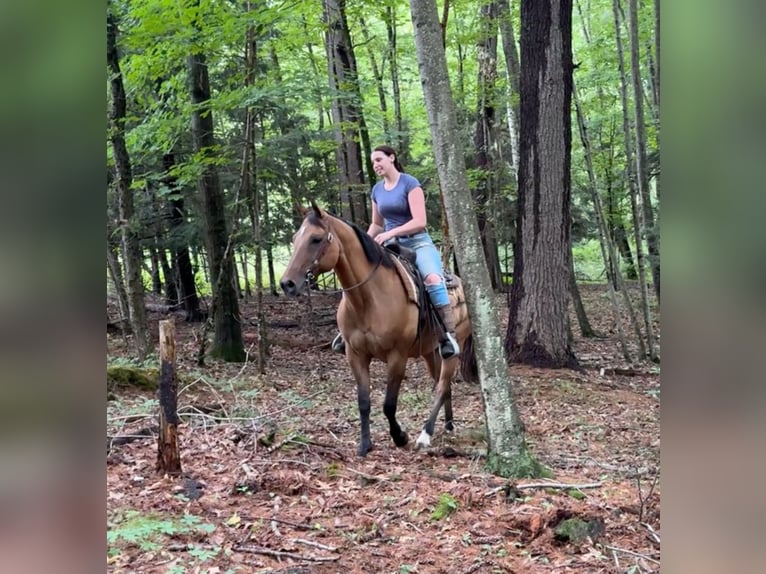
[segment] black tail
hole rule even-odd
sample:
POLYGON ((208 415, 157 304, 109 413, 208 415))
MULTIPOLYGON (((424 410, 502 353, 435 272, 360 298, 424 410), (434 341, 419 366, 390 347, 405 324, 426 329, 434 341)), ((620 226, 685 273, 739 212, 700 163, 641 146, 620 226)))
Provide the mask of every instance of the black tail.
POLYGON ((463 344, 460 355, 460 370, 463 380, 467 382, 478 382, 478 371, 473 342, 473 337, 471 333, 467 338, 463 344))

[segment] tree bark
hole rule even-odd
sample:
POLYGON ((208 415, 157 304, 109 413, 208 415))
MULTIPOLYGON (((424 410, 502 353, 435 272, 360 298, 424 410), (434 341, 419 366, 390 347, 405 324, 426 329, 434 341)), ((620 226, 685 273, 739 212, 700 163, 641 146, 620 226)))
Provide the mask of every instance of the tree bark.
POLYGON ((175 326, 173 320, 161 320, 159 324, 160 366, 160 379, 158 392, 159 398, 159 419, 158 452, 156 464, 156 468, 159 473, 174 476, 180 475, 182 471, 178 438, 178 428, 179 420, 177 412, 177 379, 175 369, 176 354, 175 345, 175 326))
POLYGON ((204 212, 206 239, 213 300, 211 304, 212 318, 214 325, 214 342, 209 354, 230 362, 240 362, 246 359, 243 342, 238 298, 234 283, 234 269, 232 241, 229 234, 224 205, 224 198, 217 170, 211 156, 215 147, 213 116, 210 104, 210 89, 206 56, 197 49, 187 58, 192 106, 192 135, 194 151, 203 163, 198 180, 198 188, 204 212))
POLYGON ((517 228, 517 240, 514 246, 514 279, 510 294, 510 316, 506 344, 511 362, 551 368, 572 367, 578 365, 569 342, 567 329, 571 248, 570 227, 571 96, 572 88, 571 16, 572 8, 571 0, 522 0, 521 7, 521 128, 517 228))
POLYGON ((128 301, 129 320, 134 337, 134 343, 139 360, 143 360, 149 353, 149 336, 145 308, 145 295, 142 277, 142 252, 136 230, 134 200, 132 188, 132 169, 125 139, 126 97, 120 66, 116 40, 118 31, 116 18, 108 11, 107 18, 107 62, 110 73, 111 104, 109 113, 110 125, 110 135, 114 156, 116 176, 115 185, 118 202, 119 225, 121 236, 125 283, 128 301))
POLYGON ((512 392, 512 384, 504 358, 500 328, 487 268, 483 254, 476 216, 472 208, 462 147, 458 133, 457 112, 451 92, 435 0, 411 0, 410 4, 413 23, 417 56, 437 168, 450 227, 454 236, 460 239, 454 245, 461 272, 473 328, 473 336, 479 376, 484 401, 488 440, 488 466, 492 472, 506 476, 537 475, 541 470, 539 464, 531 458, 526 446, 522 424, 512 392))

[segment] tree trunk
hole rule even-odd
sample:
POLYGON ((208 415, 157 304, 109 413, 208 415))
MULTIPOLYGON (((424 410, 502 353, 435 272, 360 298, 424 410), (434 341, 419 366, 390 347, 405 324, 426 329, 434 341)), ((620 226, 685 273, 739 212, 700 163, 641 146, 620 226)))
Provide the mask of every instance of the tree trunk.
POLYGON ((387 6, 384 17, 387 32, 389 64, 394 108, 394 121, 395 131, 394 136, 391 140, 397 152, 398 157, 404 166, 407 164, 409 159, 409 139, 406 133, 401 106, 401 93, 399 81, 399 76, 397 42, 396 6, 387 6))
POLYGON ((511 362, 551 368, 574 367, 577 362, 568 340, 567 327, 571 249, 570 226, 571 95, 572 87, 571 17, 572 7, 571 0, 522 0, 521 65, 521 126, 517 229, 517 240, 514 247, 514 279, 510 294, 510 318, 506 344, 511 362))
POLYGON ((629 0, 629 22, 631 51, 631 74, 634 96, 634 114, 636 153, 636 170, 638 189, 641 200, 643 222, 649 255, 649 260, 655 292, 659 302, 660 299, 660 273, 659 240, 649 191, 646 147, 645 126, 643 107, 643 93, 640 66, 637 6, 637 0, 629 0))
POLYGON ((175 369, 176 354, 175 341, 175 326, 173 320, 161 320, 159 324, 160 364, 160 379, 158 392, 159 400, 159 419, 158 452, 156 468, 159 473, 174 476, 180 475, 182 471, 178 438, 178 428, 179 420, 177 412, 177 379, 175 369))
POLYGON ((349 220, 361 224, 369 224, 368 196, 369 188, 363 174, 364 164, 360 143, 362 125, 361 97, 358 82, 356 62, 345 13, 345 0, 323 0, 324 8, 324 20, 327 26, 325 37, 333 119, 337 145, 336 150, 336 159, 339 176, 342 215, 349 220))
POLYGON ((110 73, 111 104, 109 113, 110 125, 110 137, 113 149, 116 172, 115 188, 118 202, 119 224, 121 235, 125 283, 128 301, 129 319, 138 358, 142 360, 148 355, 150 342, 145 309, 144 287, 142 277, 142 253, 134 222, 135 213, 132 186, 132 170, 125 139, 126 97, 119 62, 116 40, 118 31, 116 18, 109 12, 107 16, 107 62, 110 73))
POLYGON ((630 135, 629 108, 627 92, 627 78, 625 73, 622 40, 620 29, 620 14, 621 10, 619 0, 613 0, 613 11, 620 78, 620 89, 622 105, 623 129, 626 153, 626 172, 629 185, 629 191, 631 204, 639 282, 641 292, 643 316, 649 344, 649 358, 654 361, 653 333, 646 276, 646 263, 641 232, 644 227, 638 205, 638 193, 635 186, 640 177, 636 173, 635 178, 630 175, 640 165, 640 160, 633 161, 632 139, 630 135))
MULTIPOLYGON (((258 319, 258 364, 259 374, 265 374, 268 354, 268 335, 262 285, 263 281, 262 263, 263 257, 263 242, 262 205, 267 206, 267 201, 261 202, 261 197, 257 183, 257 157, 254 143, 255 123, 254 108, 248 107, 246 115, 244 163, 243 174, 248 175, 247 165, 252 166, 252 178, 247 180, 247 200, 256 248, 255 253, 256 312, 258 319)), ((247 31, 246 56, 246 85, 250 86, 254 83, 256 67, 257 51, 254 26, 250 25, 247 31)), ((269 267, 272 289, 274 288, 273 275, 273 267, 269 267)), ((252 8, 248 1, 248 12, 252 8)), ((264 190, 268 188, 264 185, 264 190)))
POLYGON ((179 288, 179 302, 183 305, 186 322, 198 322, 203 320, 204 316, 200 309, 200 302, 197 294, 195 280, 188 246, 183 229, 185 221, 185 213, 184 200, 182 196, 175 177, 171 172, 175 162, 175 157, 173 153, 163 154, 162 162, 164 171, 163 183, 172 191, 168 205, 169 214, 168 218, 169 232, 171 239, 174 264, 175 279, 179 288))
POLYGON ((484 401, 488 440, 488 466, 491 471, 506 476, 538 475, 542 469, 531 457, 526 446, 522 423, 513 397, 511 381, 503 353, 501 334, 491 286, 480 240, 477 220, 472 205, 465 168, 465 161, 458 131, 456 107, 451 93, 444 48, 442 44, 435 0, 410 0, 418 62, 436 163, 450 227, 455 237, 461 238, 455 245, 473 328, 473 336, 480 382, 484 401))
POLYGON ((495 213, 496 175, 495 158, 493 157, 496 138, 496 113, 497 95, 496 91, 497 45, 497 6, 495 1, 482 5, 480 10, 481 34, 477 47, 478 71, 478 98, 475 134, 474 133, 475 162, 478 173, 477 183, 473 193, 481 239, 493 290, 499 290, 502 286, 497 246, 491 215, 495 213))
POLYGON ((194 151, 204 164, 198 179, 198 190, 202 201, 205 223, 206 240, 212 289, 211 313, 214 324, 214 340, 210 355, 232 362, 240 362, 245 360, 238 299, 234 283, 233 249, 226 219, 223 194, 217 170, 211 156, 215 147, 213 116, 210 106, 210 90, 206 58, 202 52, 194 52, 187 58, 192 106, 192 135, 194 151))
POLYGON ((502 45, 506 68, 506 73, 508 80, 508 100, 507 111, 511 153, 511 164, 514 174, 517 174, 519 158, 519 116, 520 89, 519 85, 520 69, 519 59, 511 17, 509 0, 497 0, 499 27, 501 33, 502 45))
POLYGON ((572 258, 570 256, 570 280, 569 289, 572 302, 576 315, 581 334, 585 338, 592 338, 597 335, 589 322, 581 297, 578 285, 576 280, 572 258))

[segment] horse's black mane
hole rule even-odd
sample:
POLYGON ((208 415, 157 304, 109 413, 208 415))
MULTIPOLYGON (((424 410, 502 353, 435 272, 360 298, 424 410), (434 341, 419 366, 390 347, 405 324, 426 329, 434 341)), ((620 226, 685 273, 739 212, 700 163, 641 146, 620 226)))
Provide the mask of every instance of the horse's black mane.
MULTIPOLYGON (((376 265, 379 263, 385 267, 394 268, 394 263, 390 253, 379 245, 365 232, 355 224, 327 211, 327 215, 339 220, 351 227, 361 244, 365 255, 369 262, 376 265)), ((312 224, 319 225, 326 228, 326 224, 317 216, 315 212, 310 211, 308 215, 308 221, 312 224)))

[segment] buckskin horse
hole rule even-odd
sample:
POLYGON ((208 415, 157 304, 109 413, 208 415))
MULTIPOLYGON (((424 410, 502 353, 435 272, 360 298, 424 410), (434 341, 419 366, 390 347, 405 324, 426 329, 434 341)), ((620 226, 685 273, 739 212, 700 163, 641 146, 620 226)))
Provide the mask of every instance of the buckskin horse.
POLYGON ((311 278, 334 269, 344 294, 337 311, 337 323, 346 343, 346 356, 356 381, 361 430, 358 455, 364 457, 373 447, 370 435, 370 364, 372 359, 382 360, 387 365, 387 383, 383 409, 390 426, 390 434, 397 447, 404 447, 408 442, 408 437, 397 422, 396 413, 399 392, 409 358, 423 357, 434 383, 434 396, 431 410, 415 447, 429 447, 439 410, 444 407, 445 430, 454 430, 451 396, 451 383, 461 358, 464 378, 472 379, 475 374, 475 360, 471 338, 471 327, 461 281, 457 276, 448 292, 456 323, 456 337, 462 351, 461 356, 443 360, 438 351, 441 327, 433 319, 430 311, 421 316, 420 306, 431 309, 422 294, 419 299, 416 284, 401 262, 358 227, 326 212, 312 201, 312 209, 301 209, 304 219, 293 239, 293 253, 279 284, 287 295, 296 296, 302 293, 311 278))

